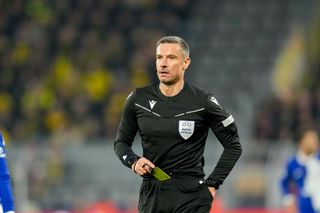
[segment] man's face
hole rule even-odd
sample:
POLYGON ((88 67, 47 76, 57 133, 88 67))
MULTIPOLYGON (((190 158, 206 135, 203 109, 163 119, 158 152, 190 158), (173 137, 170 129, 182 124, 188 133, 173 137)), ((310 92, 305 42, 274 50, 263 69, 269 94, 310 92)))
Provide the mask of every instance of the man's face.
POLYGON ((317 132, 313 131, 309 131, 307 132, 306 132, 302 139, 301 143, 301 147, 304 153, 308 155, 317 152, 317 151, 319 147, 319 138, 317 132))
POLYGON ((184 57, 180 45, 175 43, 162 43, 157 47, 156 54, 156 63, 157 75, 159 79, 160 82, 165 84, 167 85, 171 85, 176 83, 184 78, 184 71, 186 70, 190 63, 190 58, 188 57, 184 57))

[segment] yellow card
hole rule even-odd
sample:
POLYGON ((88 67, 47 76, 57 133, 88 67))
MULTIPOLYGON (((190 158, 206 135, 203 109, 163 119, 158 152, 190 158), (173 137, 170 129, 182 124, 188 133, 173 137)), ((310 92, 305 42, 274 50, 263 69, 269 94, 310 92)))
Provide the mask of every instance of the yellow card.
POLYGON ((156 167, 154 168, 153 169, 151 174, 160 181, 164 181, 172 178, 166 173, 158 167, 156 167))

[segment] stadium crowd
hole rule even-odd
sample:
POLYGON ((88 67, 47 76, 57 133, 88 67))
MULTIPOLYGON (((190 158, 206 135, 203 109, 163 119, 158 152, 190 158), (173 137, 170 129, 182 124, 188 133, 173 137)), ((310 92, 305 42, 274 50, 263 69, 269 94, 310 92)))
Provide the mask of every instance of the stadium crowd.
POLYGON ((291 33, 287 42, 277 60, 282 61, 282 65, 272 71, 282 72, 282 74, 278 75, 278 79, 273 79, 276 86, 274 86, 274 93, 257 107, 255 126, 254 137, 260 140, 271 141, 296 141, 298 132, 303 128, 311 126, 320 130, 320 42, 319 38, 320 34, 320 24, 319 7, 314 7, 314 15, 310 15, 309 23, 305 25, 305 27, 291 33))
POLYGON ((183 34, 184 24, 192 7, 191 0, 163 1, 150 0, 110 1, 62 0, 53 1, 36 0, 26 1, 14 0, 1 3, 0 24, 0 57, 0 130, 19 141, 35 136, 41 137, 56 134, 63 135, 65 140, 72 138, 77 141, 113 135, 120 115, 121 109, 127 95, 133 88, 145 85, 154 77, 153 73, 155 69, 153 49, 157 39, 166 34, 183 34))

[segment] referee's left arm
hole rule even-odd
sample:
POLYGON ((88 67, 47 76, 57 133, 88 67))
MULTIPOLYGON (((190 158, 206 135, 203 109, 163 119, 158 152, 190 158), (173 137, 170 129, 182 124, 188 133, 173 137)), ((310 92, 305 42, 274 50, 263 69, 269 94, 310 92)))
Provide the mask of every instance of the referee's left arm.
POLYGON ((242 152, 242 148, 240 142, 236 125, 233 117, 224 110, 213 96, 209 95, 207 99, 206 108, 206 115, 208 119, 210 127, 219 141, 222 145, 224 149, 216 166, 212 172, 207 179, 207 183, 217 189, 222 184, 233 168, 238 160, 242 152))

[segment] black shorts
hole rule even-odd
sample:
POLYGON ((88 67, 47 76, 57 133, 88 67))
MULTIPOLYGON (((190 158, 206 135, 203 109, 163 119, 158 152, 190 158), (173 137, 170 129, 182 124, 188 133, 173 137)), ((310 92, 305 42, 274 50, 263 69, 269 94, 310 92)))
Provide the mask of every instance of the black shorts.
POLYGON ((144 179, 141 186, 140 191, 139 203, 138 205, 139 213, 209 213, 213 199, 207 185, 200 181, 202 178, 188 178, 190 179, 182 178, 170 178, 172 179, 161 182, 157 180, 153 179, 144 179))

